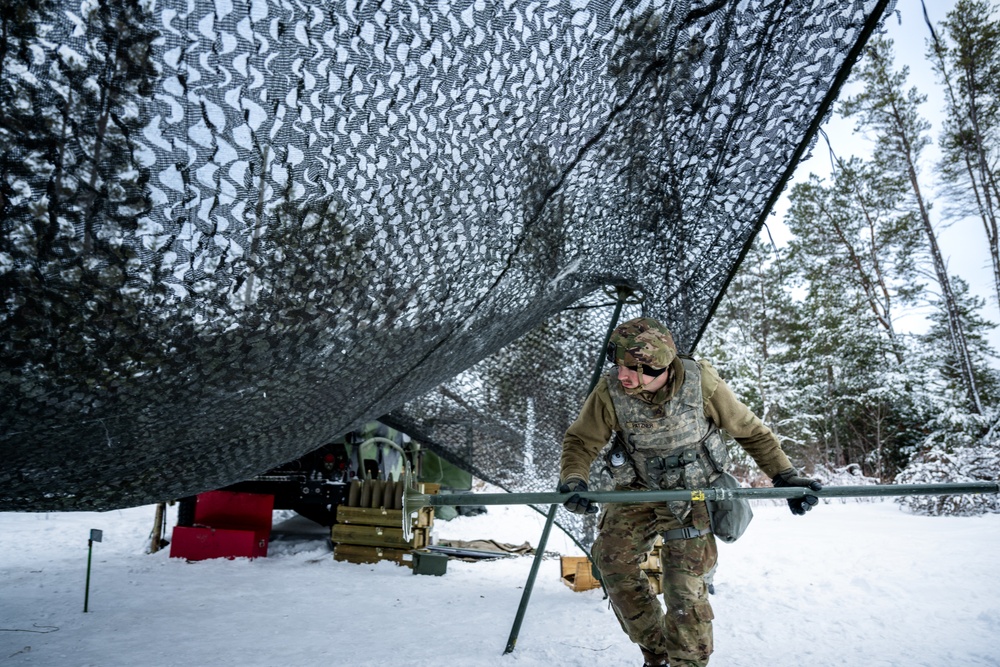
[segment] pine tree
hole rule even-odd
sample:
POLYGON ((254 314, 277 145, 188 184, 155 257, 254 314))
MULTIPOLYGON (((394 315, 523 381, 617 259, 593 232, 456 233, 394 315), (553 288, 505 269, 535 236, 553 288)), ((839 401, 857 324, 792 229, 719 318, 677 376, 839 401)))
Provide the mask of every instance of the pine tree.
POLYGON ((886 174, 874 165, 853 158, 847 161, 838 159, 831 186, 824 186, 814 175, 808 182, 798 185, 792 198, 793 208, 787 222, 796 239, 791 244, 791 258, 808 282, 829 282, 854 288, 886 338, 897 363, 903 363, 903 345, 896 330, 896 320, 900 308, 913 304, 922 287, 917 281, 916 257, 921 241, 921 232, 913 214, 898 210, 905 193, 906 183, 896 174, 886 174))
POLYGON ((919 180, 921 151, 930 143, 927 134, 930 125, 920 116, 919 107, 926 99, 914 88, 904 90, 908 70, 905 66, 898 72, 893 69, 894 58, 892 40, 880 38, 871 42, 856 79, 865 86, 862 92, 845 100, 841 106, 841 112, 844 116, 857 118, 857 127, 860 132, 871 131, 875 137, 874 164, 886 174, 898 174, 908 181, 914 210, 922 224, 935 275, 940 288, 942 308, 948 317, 951 346, 959 363, 969 409, 977 414, 982 414, 984 410, 956 299, 930 216, 931 207, 924 194, 919 180))
POLYGON ((812 439, 820 446, 819 459, 833 468, 862 463, 864 472, 884 480, 905 463, 916 432, 913 392, 920 380, 912 376, 906 361, 911 352, 907 339, 896 331, 895 320, 899 307, 913 302, 922 287, 917 283, 914 256, 920 236, 914 217, 899 209, 906 182, 857 159, 841 161, 829 186, 815 176, 793 188, 786 223, 794 235, 789 244, 788 264, 805 290, 795 326, 788 328, 788 364, 799 359, 799 369, 791 375, 809 401, 798 408, 811 417, 812 439))
POLYGON ((126 0, 119 2, 101 2, 91 5, 83 17, 86 29, 84 61, 61 55, 56 58, 55 81, 66 86, 66 94, 59 105, 66 135, 65 155, 73 154, 73 174, 66 173, 83 224, 82 253, 91 255, 98 244, 104 243, 103 260, 116 257, 115 248, 123 230, 134 229, 139 215, 148 210, 150 203, 145 185, 150 175, 136 158, 131 135, 143 130, 142 110, 145 99, 151 96, 156 73, 152 58, 152 42, 157 34, 147 26, 149 15, 143 3, 136 0, 126 0))
POLYGON ((16 274, 15 265, 30 267, 36 257, 50 257, 54 230, 48 229, 45 217, 38 208, 38 203, 45 190, 45 173, 50 167, 45 160, 46 148, 56 140, 48 125, 44 110, 46 87, 37 75, 39 69, 33 48, 38 38, 38 27, 52 7, 50 0, 26 0, 22 2, 3 2, 0 6, 0 283, 5 293, 13 289, 16 274))
MULTIPOLYGON (((1000 476, 1000 447, 996 408, 985 415, 970 414, 965 408, 964 393, 957 362, 950 358, 948 323, 945 314, 938 312, 933 316, 932 326, 922 338, 920 365, 929 370, 926 374, 930 386, 924 395, 927 417, 922 436, 908 464, 893 480, 898 484, 971 482, 994 481, 1000 476)), ((970 350, 975 360, 985 401, 994 406, 1000 384, 1000 375, 987 361, 997 355, 987 342, 986 333, 996 325, 979 317, 983 300, 969 294, 967 285, 960 279, 955 278, 954 292, 959 296, 960 309, 969 333, 970 350)), ((1000 511, 1000 499, 994 494, 967 494, 956 496, 913 496, 896 499, 898 503, 916 513, 931 515, 970 515, 1000 511)))
POLYGON ((830 467, 839 468, 856 463, 862 465, 865 473, 883 479, 905 463, 903 451, 910 445, 913 418, 911 393, 914 385, 906 375, 907 366, 896 363, 893 350, 860 293, 833 281, 815 281, 808 284, 796 324, 789 332, 788 356, 799 360, 794 378, 805 401, 797 408, 811 419, 811 437, 818 447, 821 460, 830 467))
MULTIPOLYGON (((767 424, 798 463, 815 463, 818 459, 807 436, 808 420, 797 408, 803 402, 783 360, 786 335, 784 330, 794 318, 795 304, 791 296, 790 282, 780 253, 768 241, 758 240, 751 247, 729 285, 701 340, 698 353, 709 360, 738 397, 767 424)), ((738 471, 747 476, 756 468, 746 456, 736 460, 738 471)), ((737 448, 730 451, 739 458, 742 450, 737 448)))
MULTIPOLYGON (((976 377, 985 405, 995 405, 1000 398, 1000 373, 993 366, 991 362, 997 359, 997 354, 988 341, 989 333, 998 325, 983 318, 981 314, 984 304, 981 298, 970 293, 968 284, 961 278, 953 277, 953 291, 956 296, 959 315, 961 319, 976 377)), ((927 333, 920 337, 922 345, 930 350, 938 351, 939 360, 934 365, 947 391, 952 395, 961 396, 963 384, 961 362, 956 359, 948 342, 949 338, 948 323, 944 313, 937 311, 930 314, 931 326, 927 333)))
POLYGON ((942 40, 931 27, 932 39, 928 55, 936 72, 945 86, 947 115, 940 143, 942 152, 940 172, 961 204, 959 212, 977 214, 983 223, 991 259, 996 296, 1000 304, 1000 229, 997 218, 1000 213, 1000 186, 997 173, 997 160, 1000 155, 1000 25, 995 17, 995 8, 983 0, 958 0, 943 25, 942 40))

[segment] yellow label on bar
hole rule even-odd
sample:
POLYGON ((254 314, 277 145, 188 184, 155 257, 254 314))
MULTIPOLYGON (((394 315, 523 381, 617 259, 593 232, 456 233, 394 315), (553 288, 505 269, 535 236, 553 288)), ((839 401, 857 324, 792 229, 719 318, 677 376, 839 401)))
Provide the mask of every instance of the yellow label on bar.
POLYGON ((692 501, 704 501, 705 497, 704 492, 700 490, 694 490, 691 494, 692 501))

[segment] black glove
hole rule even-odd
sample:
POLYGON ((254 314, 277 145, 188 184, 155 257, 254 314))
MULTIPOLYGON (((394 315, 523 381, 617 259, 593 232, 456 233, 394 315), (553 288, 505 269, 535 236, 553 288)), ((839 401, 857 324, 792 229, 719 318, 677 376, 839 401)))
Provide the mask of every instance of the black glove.
POLYGON ((576 492, 586 492, 588 489, 587 483, 582 480, 575 478, 571 478, 561 483, 557 490, 561 493, 575 493, 563 503, 569 511, 580 514, 594 514, 598 512, 598 508, 597 504, 579 496, 576 492))
MULTIPOLYGON (((772 480, 774 487, 804 487, 816 491, 822 490, 822 484, 817 480, 801 477, 796 469, 790 468, 778 473, 772 480)), ((803 515, 818 503, 818 497, 813 495, 806 495, 800 498, 791 498, 787 500, 791 512, 796 515, 803 515)))

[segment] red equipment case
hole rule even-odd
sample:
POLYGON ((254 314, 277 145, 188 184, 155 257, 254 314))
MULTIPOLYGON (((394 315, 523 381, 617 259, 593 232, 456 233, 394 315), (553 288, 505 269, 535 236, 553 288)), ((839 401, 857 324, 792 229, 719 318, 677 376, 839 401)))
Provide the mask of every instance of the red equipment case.
POLYGON ((170 556, 194 561, 214 558, 265 557, 267 553, 274 499, 272 495, 218 491, 211 491, 197 495, 193 526, 176 526, 172 533, 170 556))

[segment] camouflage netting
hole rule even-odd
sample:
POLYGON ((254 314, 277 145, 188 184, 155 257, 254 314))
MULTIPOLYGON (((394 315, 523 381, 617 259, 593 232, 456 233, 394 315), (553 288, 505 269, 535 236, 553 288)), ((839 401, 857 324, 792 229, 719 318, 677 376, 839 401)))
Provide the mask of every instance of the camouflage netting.
POLYGON ((681 349, 692 349, 740 258, 763 221, 890 0, 681 1, 321 2, 314 0, 3 0, 0 17, 0 510, 109 509, 174 498, 238 481, 289 460, 387 412, 424 434, 444 456, 509 489, 553 488, 559 437, 582 400, 612 308, 568 309, 571 305, 608 303, 605 286, 630 286, 643 298, 642 311, 668 322, 681 349))

